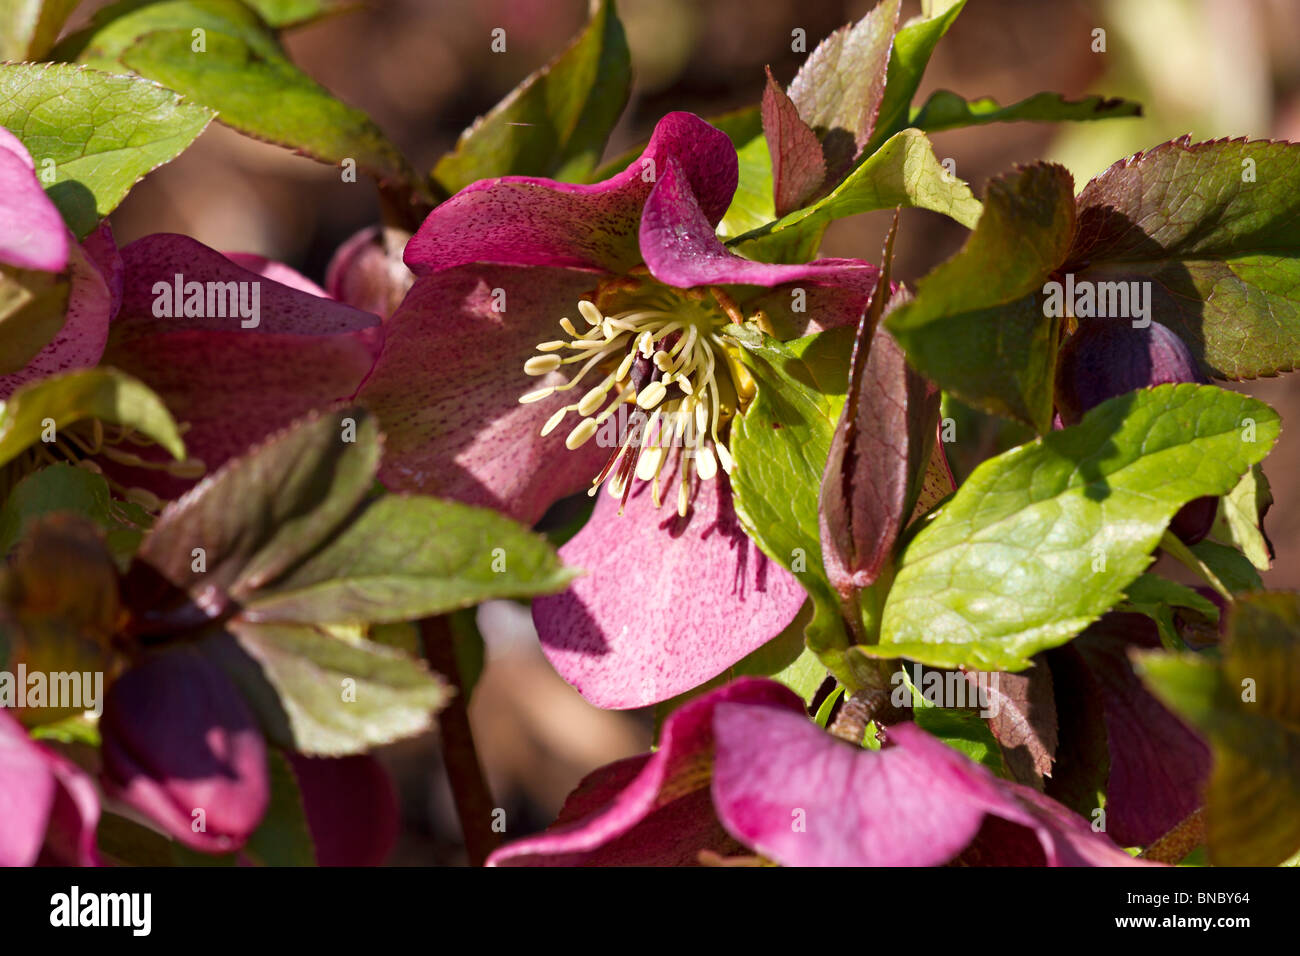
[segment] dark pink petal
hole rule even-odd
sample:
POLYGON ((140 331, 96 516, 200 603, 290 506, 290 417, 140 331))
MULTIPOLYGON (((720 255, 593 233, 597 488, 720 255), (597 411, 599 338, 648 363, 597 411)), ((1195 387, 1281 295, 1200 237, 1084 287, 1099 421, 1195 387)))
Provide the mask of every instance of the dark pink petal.
POLYGON ((39 861, 63 865, 98 865, 98 857, 95 847, 95 835, 99 814, 98 797, 88 776, 72 763, 29 738, 24 728, 8 714, 0 710, 0 866, 30 866, 39 861))
POLYGON ((0 127, 0 263, 20 268, 53 272, 62 271, 67 263, 69 243, 68 230, 58 210, 47 196, 34 171, 34 164, 24 145, 5 128, 0 127))
MULTIPOLYGON (((563 316, 577 317, 577 301, 594 289, 595 279, 589 273, 548 269, 467 267, 420 278, 387 324, 384 351, 357 398, 376 414, 387 439, 380 478, 388 488, 447 497, 497 509, 527 523, 535 522, 555 500, 588 486, 609 453, 591 441, 576 452, 566 449, 564 428, 540 438, 541 427, 560 405, 575 402, 596 379, 593 373, 576 389, 529 405, 518 404, 520 394, 565 380, 561 372, 542 378, 528 377, 522 370, 537 343, 563 336, 558 323, 563 316)), ((570 415, 570 429, 579 419, 570 415)))
MULTIPOLYGON (((856 315, 842 317, 839 321, 855 320, 865 306, 878 275, 878 268, 864 261, 847 259, 824 259, 805 264, 771 264, 745 259, 729 251, 715 235, 714 227, 703 212, 688 179, 673 161, 660 172, 659 180, 646 203, 640 229, 640 248, 649 271, 661 282, 681 288, 712 285, 752 285, 770 288, 783 285, 786 296, 792 298, 790 288, 801 284, 807 287, 822 286, 847 292, 857 301, 856 315)), ((808 317, 825 327, 829 324, 814 314, 808 317)))
MULTIPOLYGON (((352 396, 372 368, 383 339, 377 316, 258 275, 197 242, 181 236, 154 235, 123 248, 126 277, 122 306, 102 361, 139 378, 159 394, 177 420, 190 424, 184 438, 190 455, 203 461, 210 471, 268 435, 310 411, 352 396), (242 329, 240 317, 155 317, 155 282, 172 283, 179 272, 185 282, 257 282, 259 290, 259 321, 256 327, 242 329)), ((121 479, 171 498, 190 484, 158 472, 133 469, 121 479)))
POLYGON ((668 699, 702 684, 780 633, 795 617, 807 596, 793 576, 761 553, 739 526, 724 473, 712 480, 696 482, 691 507, 685 520, 676 514, 677 482, 670 482, 663 493, 664 507, 655 509, 648 484, 636 482, 623 515, 618 514, 619 502, 602 489, 596 509, 584 528, 559 551, 566 564, 587 571, 563 593, 534 600, 533 613, 544 651, 555 669, 589 701, 601 708, 635 708, 668 699))
MULTIPOLYGON (((889 727, 889 746, 877 753, 832 738, 801 714, 745 704, 719 705, 714 717, 716 748, 713 793, 718 816, 736 839, 785 866, 920 866, 940 864, 956 857, 981 831, 988 814, 1034 834, 1046 865, 1124 865, 1136 862, 1068 811, 1028 788, 1002 780, 910 723, 889 727)), ((1023 840, 1016 845, 1023 856, 1023 840)))
POLYGON ((41 860, 44 864, 64 866, 99 866, 100 860, 96 844, 97 828, 100 814, 99 795, 90 777, 72 762, 50 753, 50 766, 57 784, 41 860))
POLYGON ((108 692, 101 721, 103 776, 106 791, 138 810, 177 840, 201 852, 222 853, 239 849, 260 823, 270 798, 265 745, 250 710, 231 681, 198 653, 180 647, 150 655, 119 678, 108 692))
POLYGON ((399 828, 399 810, 394 786, 383 766, 373 757, 363 754, 334 758, 311 757, 296 753, 287 753, 299 786, 318 862, 322 866, 379 866, 385 861, 395 844, 399 828))
MULTIPOLYGON (((265 334, 322 335, 350 332, 378 325, 377 316, 321 297, 321 290, 293 271, 276 263, 278 273, 290 272, 297 286, 287 285, 242 266, 213 249, 185 236, 156 233, 125 246, 121 252, 126 274, 121 312, 117 322, 131 325, 133 331, 143 327, 152 332, 179 330, 247 331, 265 334), (260 313, 257 326, 244 329, 239 316, 157 317, 154 307, 163 291, 159 283, 174 286, 178 274, 184 282, 258 283, 260 313), (300 284, 308 283, 314 291, 304 292, 300 284)), ((255 256, 256 263, 267 263, 255 256)))
MULTIPOLYGON (((778 863, 800 866, 923 866, 941 864, 958 854, 978 831, 987 809, 1000 801, 993 781, 948 759, 949 748, 910 725, 889 728, 896 745, 876 754, 832 738, 803 715, 759 707, 721 707, 714 718, 718 745, 712 790, 720 818, 737 838, 778 863)), ((1020 811, 1018 823, 1028 818, 1020 811)))
POLYGON ((254 253, 234 252, 226 252, 222 254, 229 260, 242 268, 292 289, 298 290, 319 297, 328 297, 326 292, 317 284, 288 265, 254 253))
POLYGON ((547 832, 512 843, 492 854, 488 865, 694 865, 702 848, 728 856, 744 851, 722 830, 709 803, 708 779, 713 746, 713 714, 717 705, 730 701, 742 701, 802 714, 802 704, 792 692, 775 682, 746 677, 679 707, 663 724, 659 749, 652 754, 616 762, 590 774, 570 797, 556 822, 547 832))
MULTIPOLYGON (((184 436, 188 455, 205 463, 209 474, 256 443, 307 414, 353 394, 372 367, 378 348, 371 330, 341 335, 307 336, 249 332, 178 331, 168 334, 114 337, 105 353, 104 362, 140 379, 159 394, 177 421, 190 425, 184 436)), ((156 471, 125 469, 114 473, 126 484, 144 487, 167 499, 178 496, 194 483, 156 471)))
POLYGON ((72 244, 68 255, 70 280, 69 299, 64 325, 55 336, 22 370, 0 378, 0 400, 6 399, 20 386, 62 372, 92 367, 98 362, 104 350, 114 306, 114 300, 103 271, 80 246, 72 244))
POLYGON ((643 206, 654 183, 674 161, 697 197, 704 218, 716 226, 726 211, 739 179, 736 152, 727 136, 691 113, 673 112, 661 119, 643 154, 622 173, 593 185, 574 185, 536 178, 512 176, 476 182, 433 210, 407 246, 405 261, 417 276, 475 262, 515 265, 561 266, 623 272, 640 262, 636 233, 643 206))
POLYGON ((1148 692, 1133 668, 1127 653, 1132 649, 1161 647, 1154 622, 1142 614, 1109 614, 1069 645, 1082 657, 1101 692, 1110 757, 1106 813, 1107 832, 1123 846, 1144 846, 1159 838, 1201 806, 1212 760, 1207 744, 1148 692))
POLYGON ((106 219, 82 241, 81 247, 87 257, 99 271, 105 282, 111 296, 110 317, 115 317, 120 309, 122 300, 125 274, 124 264, 116 243, 110 224, 106 219))

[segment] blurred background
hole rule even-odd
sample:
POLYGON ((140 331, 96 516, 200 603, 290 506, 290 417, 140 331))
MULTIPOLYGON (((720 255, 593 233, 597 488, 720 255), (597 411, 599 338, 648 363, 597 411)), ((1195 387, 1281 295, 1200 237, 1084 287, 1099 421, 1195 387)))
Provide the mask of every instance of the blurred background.
MULTIPOLYGON (((935 52, 917 103, 938 87, 1010 103, 1042 90, 1130 97, 1145 104, 1145 117, 1059 127, 1025 124, 995 125, 935 134, 936 151, 981 195, 987 178, 1039 157, 1061 161, 1074 172, 1077 188, 1117 159, 1187 132, 1196 140, 1240 135, 1300 140, 1300 3, 1295 0, 972 0, 935 52), (1097 28, 1105 30, 1106 52, 1092 51, 1097 28)), ((565 45, 586 19, 587 0, 374 0, 286 35, 286 47, 305 70, 347 102, 366 110, 421 168, 429 168, 474 119, 565 45), (490 52, 491 30, 507 30, 507 53, 490 52)), ((151 175, 112 217, 120 243, 159 231, 183 232, 221 250, 257 252, 288 262, 319 282, 333 249, 353 232, 378 220, 377 200, 368 183, 342 184, 336 170, 247 139, 214 124, 182 158, 151 175)), ((597 712, 558 678, 540 655, 527 607, 500 602, 480 608, 479 625, 487 643, 488 664, 471 702, 471 718, 496 801, 506 810, 510 837, 546 826, 579 778, 603 763, 647 749, 653 732, 650 714, 597 712)), ((708 116, 759 100, 765 64, 787 85, 805 56, 791 51, 791 30, 804 28, 810 49, 829 32, 864 15, 874 0, 618 0, 637 74, 631 104, 609 147, 611 156, 645 138, 663 112, 681 108, 708 116)), ((461 862, 458 828, 438 758, 438 741, 431 736, 392 748, 382 755, 399 780, 407 827, 392 862, 401 865, 461 862)), ((1300 429, 1289 426, 1266 465, 1277 501, 1265 526, 1277 550, 1276 568, 1264 575, 1268 587, 1300 587, 1300 497, 1287 478, 1300 464, 1300 429)), ((911 282, 959 247, 965 230, 937 215, 909 209, 902 218, 895 275, 911 282)), ((877 259, 890 214, 878 213, 835 223, 823 247, 823 254, 877 259)), ((1300 376, 1250 384, 1246 390, 1279 408, 1287 426, 1300 416, 1300 376)), ((919 0, 907 0, 903 19, 919 13, 919 0)))

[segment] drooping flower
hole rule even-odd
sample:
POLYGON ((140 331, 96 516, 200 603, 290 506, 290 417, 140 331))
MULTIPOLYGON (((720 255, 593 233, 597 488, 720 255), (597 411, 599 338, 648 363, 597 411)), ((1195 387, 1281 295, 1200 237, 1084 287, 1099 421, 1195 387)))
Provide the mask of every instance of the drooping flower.
POLYGON ((495 865, 676 865, 760 854, 759 859, 792 866, 926 866, 949 862, 1062 866, 1134 864, 1133 859, 1067 809, 1030 788, 1001 779, 911 724, 891 725, 883 750, 872 752, 836 739, 809 720, 798 697, 774 681, 745 677, 683 705, 665 722, 658 751, 599 769, 580 784, 551 830, 500 848, 488 861, 495 865))
POLYGON ((704 681, 780 632, 796 614, 805 597, 792 576, 762 555, 740 528, 731 503, 727 428, 753 395, 754 386, 724 328, 747 320, 784 339, 858 318, 878 272, 859 260, 827 259, 801 264, 771 264, 744 259, 724 247, 714 232, 737 187, 737 154, 726 136, 692 114, 673 113, 661 120, 643 154, 622 173, 591 186, 509 176, 474 183, 433 211, 407 246, 406 261, 418 279, 386 326, 386 346, 358 398, 377 412, 389 440, 381 477, 389 487, 458 498, 534 522, 557 500, 582 489, 607 488, 586 527, 560 553, 588 573, 563 594, 535 602, 535 619, 551 663, 592 702, 605 707, 635 707, 673 696, 704 681))
POLYGON ((172 648, 150 654, 130 668, 108 691, 101 722, 104 785, 107 793, 134 807, 182 843, 201 852, 222 853, 239 849, 260 823, 269 801, 266 746, 253 716, 235 685, 201 654, 185 648, 172 648))
MULTIPOLYGON (((1084 413, 1104 401, 1140 388, 1190 382, 1209 383, 1187 346, 1172 330, 1158 322, 1150 322, 1146 327, 1135 327, 1128 321, 1094 319, 1081 322, 1079 330, 1065 342, 1058 357, 1055 398, 1061 421, 1068 426, 1077 423, 1084 413)), ((1207 496, 1195 500, 1182 507, 1171 521, 1170 530, 1187 544, 1196 544, 1210 532, 1218 509, 1218 498, 1207 496)))
POLYGON ((98 796, 89 776, 70 761, 30 738, 22 726, 8 714, 0 709, 0 867, 27 866, 37 864, 93 866, 100 863, 94 840, 100 812, 98 796))

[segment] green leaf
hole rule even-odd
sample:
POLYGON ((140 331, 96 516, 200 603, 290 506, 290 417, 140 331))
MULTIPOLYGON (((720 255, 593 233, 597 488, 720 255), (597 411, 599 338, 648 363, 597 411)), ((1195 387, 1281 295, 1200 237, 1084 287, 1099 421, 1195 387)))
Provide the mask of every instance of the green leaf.
POLYGON ((1147 571, 1134 580, 1126 589, 1126 605, 1133 610, 1146 615, 1156 623, 1163 644, 1168 648, 1182 649, 1185 645, 1177 629, 1172 608, 1179 607, 1193 610, 1215 623, 1219 618, 1219 611, 1216 605, 1191 588, 1147 571))
POLYGON ((66 19, 78 4, 80 0, 0 0, 0 61, 41 60, 53 45, 66 19))
MULTIPOLYGON (((905 130, 897 135, 859 166, 832 192, 817 202, 740 236, 732 244, 738 253, 765 261, 772 256, 767 250, 774 243, 791 243, 796 237, 815 245, 828 224, 837 219, 865 212, 899 206, 929 209, 947 215, 969 228, 974 227, 981 214, 982 206, 965 183, 949 175, 936 158, 926 135, 916 130, 905 130)), ((769 171, 765 210, 755 207, 746 214, 754 218, 771 211, 771 188, 769 171)), ((760 139, 763 156, 767 156, 766 143, 760 139)))
POLYGON ((1300 684, 1300 600, 1295 593, 1259 593, 1240 598, 1229 616, 1229 633, 1219 665, 1193 655, 1141 654, 1135 660, 1141 676, 1163 702, 1209 736, 1214 756, 1214 766, 1207 789, 1207 846, 1216 866, 1279 866, 1300 849, 1300 698, 1294 691, 1300 684))
POLYGON ((738 518, 747 533, 768 556, 794 574, 814 601, 814 615, 805 632, 808 645, 837 679, 852 689, 862 685, 861 663, 850 653, 838 597, 827 581, 818 532, 818 507, 820 486, 833 432, 846 394, 849 356, 855 328, 847 325, 783 344, 756 331, 729 327, 743 347, 740 356, 756 381, 757 394, 744 414, 733 421, 729 446, 736 463, 730 478, 738 518))
POLYGON ((1050 428, 1058 322, 1047 316, 1039 298, 1045 280, 1064 259, 1074 230, 1074 206, 1071 176, 1062 166, 1038 163, 989 182, 984 212, 961 251, 919 281, 913 299, 896 310, 885 322, 915 368, 943 388, 980 409, 1020 420, 1043 432, 1050 428))
POLYGON ((1064 270, 1075 272, 1077 281, 1145 282, 1150 290, 1150 317, 1176 331, 1211 376, 1235 380, 1274 375, 1300 366, 1300 145, 1282 142, 1231 140, 1193 144, 1185 137, 1123 160, 1089 183, 1078 196, 1078 234, 1064 270))
POLYGON ((424 662, 399 651, 361 639, 345 639, 306 625, 258 624, 236 618, 228 624, 229 633, 206 640, 199 646, 238 683, 269 740, 286 748, 313 755, 341 755, 357 753, 429 730, 434 714, 446 704, 449 692, 443 681, 428 670, 424 662))
POLYGON ((271 58, 280 55, 280 48, 272 32, 251 5, 235 0, 119 0, 98 10, 86 27, 64 38, 53 51, 57 59, 74 60, 99 70, 121 72, 123 54, 141 37, 156 31, 173 30, 190 32, 200 30, 207 34, 218 32, 242 38, 261 56, 271 58))
POLYGON ((1259 466, 1254 466, 1242 479, 1234 490, 1221 500, 1209 538, 1222 544, 1239 549, 1256 569, 1267 571, 1272 565, 1271 547, 1262 530, 1264 514, 1274 502, 1268 480, 1259 466))
POLYGON ((428 198, 428 184, 415 174, 399 151, 365 113, 346 105, 296 67, 286 55, 273 32, 255 11, 237 0, 162 0, 152 3, 125 0, 101 10, 88 28, 66 39, 55 52, 101 69, 122 72, 124 67, 163 84, 216 111, 222 123, 250 136, 288 147, 320 161, 337 165, 348 159, 380 180, 408 182, 428 198))
POLYGON ((1092 409, 1080 423, 999 456, 978 467, 939 514, 906 548, 884 609, 881 643, 865 650, 880 657, 905 657, 935 666, 1017 670, 1028 666, 1033 653, 1065 643, 1120 600, 1126 588, 1145 570, 1168 522, 1182 505, 1200 496, 1225 494, 1271 447, 1279 432, 1279 416, 1259 401, 1209 386, 1185 385, 1156 387, 1115 398, 1092 409), (1250 416, 1258 422, 1255 442, 1242 441, 1241 421, 1250 416))
POLYGON ((88 418, 130 427, 150 438, 179 460, 186 456, 177 426, 161 400, 142 383, 114 369, 97 368, 53 376, 20 388, 0 408, 0 466, 8 463, 24 450, 42 440, 49 421, 57 430, 88 418))
POLYGON ((241 853, 253 862, 265 866, 314 866, 316 862, 315 848, 308 824, 299 787, 291 766, 285 756, 277 750, 268 749, 267 758, 270 789, 270 800, 265 814, 257 829, 249 838, 241 853))
POLYGON ((1219 581, 1233 594, 1258 590, 1263 587, 1262 580, 1254 566, 1237 550, 1208 540, 1204 540, 1189 548, 1197 560, 1206 566, 1219 581))
POLYGON ((216 608, 230 601, 239 603, 314 553, 349 516, 370 489, 381 456, 377 423, 369 413, 355 407, 312 416, 275 435, 230 463, 164 510, 142 545, 137 559, 152 566, 175 586, 204 596, 205 606, 216 608))
MULTIPOLYGON (((88 717, 85 713, 73 715, 52 723, 40 725, 29 729, 29 735, 35 740, 52 740, 71 745, 80 744, 95 748, 101 745, 101 735, 96 717, 88 717)), ((4 660, 4 654, 0 652, 0 660, 4 660)))
POLYGON ((0 266, 0 375, 7 375, 23 369, 63 328, 70 294, 70 282, 67 275, 0 266))
POLYGON ((247 5, 255 10, 270 27, 277 29, 282 29, 300 26, 346 10, 350 4, 345 0, 243 0, 247 5))
POLYGON ((564 181, 582 181, 597 165, 608 136, 621 115, 631 89, 630 53, 612 0, 596 0, 590 23, 562 54, 523 81, 511 94, 463 133, 453 151, 441 157, 432 176, 449 193, 454 193, 476 180, 514 174, 546 176, 564 181))
POLYGON ((1160 605, 1193 609, 1214 621, 1218 620, 1220 614, 1216 605, 1191 588, 1152 573, 1143 573, 1126 588, 1126 598, 1129 604, 1140 610, 1160 605))
POLYGON ((108 74, 65 63, 0 65, 0 123, 21 140, 41 170, 46 160, 53 160, 55 179, 45 190, 73 231, 83 238, 123 200, 129 190, 147 173, 177 157, 205 129, 214 114, 206 107, 184 101, 173 92, 143 78, 108 74))
POLYGON ((724 238, 735 237, 771 223, 776 218, 773 201, 772 161, 767 141, 761 134, 737 149, 739 176, 737 188, 730 205, 718 227, 718 235, 724 238))
POLYGON ((906 22, 895 35, 886 74, 886 85, 877 116, 874 133, 864 152, 868 156, 890 137, 907 126, 911 103, 934 48, 965 6, 966 0, 924 0, 921 15, 906 22))
POLYGON ((137 505, 112 499, 105 478, 88 470, 65 463, 58 463, 41 469, 23 479, 12 491, 0 511, 0 559, 8 554, 18 542, 31 522, 43 515, 63 511, 71 511, 88 518, 105 531, 106 541, 120 567, 128 563, 151 520, 150 515, 137 505))
POLYGON ((219 121, 245 134, 290 148, 322 162, 339 165, 349 160, 383 182, 406 182, 427 193, 427 186, 418 180, 399 151, 366 114, 345 104, 290 63, 283 55, 267 59, 245 40, 222 33, 208 33, 205 53, 192 53, 190 31, 176 30, 147 34, 130 47, 123 56, 124 65, 217 110, 219 121))
POLYGON ((579 572, 564 567, 547 540, 491 510, 425 497, 389 495, 370 502, 324 547, 249 597, 243 613, 249 620, 310 623, 377 623, 418 619, 469 607, 490 599, 530 597, 562 591, 579 572))
POLYGON ((1003 107, 990 97, 969 101, 954 92, 942 89, 935 91, 911 118, 910 125, 931 132, 988 123, 1021 121, 1044 122, 1090 121, 1119 117, 1138 117, 1142 115, 1141 104, 1129 100, 1092 95, 1076 101, 1068 100, 1059 93, 1042 92, 1016 103, 1003 107))

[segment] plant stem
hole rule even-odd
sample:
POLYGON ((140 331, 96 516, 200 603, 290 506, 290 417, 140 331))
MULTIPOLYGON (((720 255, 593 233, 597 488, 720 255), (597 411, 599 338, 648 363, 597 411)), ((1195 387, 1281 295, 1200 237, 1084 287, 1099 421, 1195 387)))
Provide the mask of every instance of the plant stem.
POLYGON ((468 713, 468 698, 456 658, 453 632, 448 617, 434 617, 420 621, 424 653, 432 668, 443 676, 455 689, 455 694, 438 718, 441 732, 443 755, 470 865, 481 866, 499 842, 498 835, 492 828, 492 817, 495 806, 476 751, 468 713))

